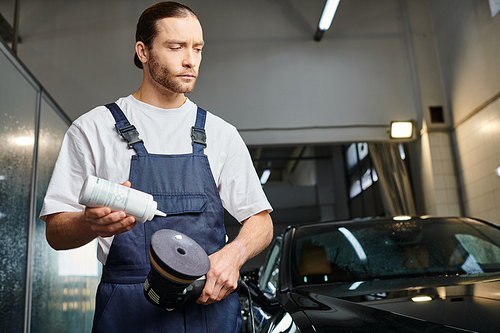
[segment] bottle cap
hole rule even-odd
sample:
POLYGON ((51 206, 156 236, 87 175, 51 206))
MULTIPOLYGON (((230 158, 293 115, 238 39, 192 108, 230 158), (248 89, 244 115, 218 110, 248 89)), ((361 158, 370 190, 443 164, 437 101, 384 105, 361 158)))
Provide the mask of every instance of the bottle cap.
POLYGON ((155 216, 156 215, 165 217, 167 214, 157 209, 157 202, 153 200, 153 198, 154 197, 150 196, 150 202, 148 208, 148 212, 147 216, 143 221, 139 220, 139 222, 144 223, 145 223, 146 219, 148 221, 152 220, 155 216))
POLYGON ((162 217, 166 217, 167 215, 167 214, 157 209, 155 213, 155 215, 162 216, 162 217))

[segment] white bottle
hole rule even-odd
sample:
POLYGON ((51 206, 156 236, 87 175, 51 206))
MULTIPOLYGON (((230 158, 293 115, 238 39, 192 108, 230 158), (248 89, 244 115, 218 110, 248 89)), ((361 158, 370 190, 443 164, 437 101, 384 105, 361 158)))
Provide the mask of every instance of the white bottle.
POLYGON ((152 195, 93 176, 89 175, 83 185, 79 197, 79 203, 89 207, 108 207, 113 211, 122 211, 135 217, 137 222, 145 223, 146 220, 152 220, 155 215, 164 216, 167 215, 157 209, 157 202, 154 201, 152 195))

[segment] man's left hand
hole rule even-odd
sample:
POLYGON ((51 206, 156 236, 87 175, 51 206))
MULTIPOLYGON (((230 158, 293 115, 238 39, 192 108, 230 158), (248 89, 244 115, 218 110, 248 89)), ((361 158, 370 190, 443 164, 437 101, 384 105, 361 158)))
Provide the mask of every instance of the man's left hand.
POLYGON ((240 257, 239 254, 234 253, 231 249, 238 251, 240 249, 235 249, 235 244, 230 243, 219 251, 209 256, 211 266, 210 270, 207 274, 205 287, 197 302, 197 303, 205 305, 211 304, 219 301, 225 298, 237 288, 239 276, 239 269, 241 266, 238 261, 240 257))
POLYGON ((220 301, 226 297, 238 287, 239 273, 240 269, 246 261, 262 251, 271 241, 273 236, 273 228, 272 221, 267 211, 263 211, 254 215, 242 222, 242 226, 238 235, 233 241, 227 244, 220 250, 209 256, 211 267, 206 276, 206 282, 205 287, 196 303, 207 305, 220 301))

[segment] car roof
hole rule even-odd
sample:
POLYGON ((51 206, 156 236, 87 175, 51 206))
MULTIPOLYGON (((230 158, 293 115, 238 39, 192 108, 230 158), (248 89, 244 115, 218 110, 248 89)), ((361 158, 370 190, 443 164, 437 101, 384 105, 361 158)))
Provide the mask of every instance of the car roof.
POLYGON ((495 223, 482 220, 476 218, 451 216, 440 216, 424 215, 422 216, 395 216, 373 217, 358 218, 347 220, 336 220, 320 222, 309 222, 289 225, 285 230, 292 229, 303 229, 332 226, 353 224, 360 225, 378 223, 413 221, 434 221, 438 220, 443 221, 460 221, 464 222, 471 221, 481 222, 500 227, 500 225, 495 223))

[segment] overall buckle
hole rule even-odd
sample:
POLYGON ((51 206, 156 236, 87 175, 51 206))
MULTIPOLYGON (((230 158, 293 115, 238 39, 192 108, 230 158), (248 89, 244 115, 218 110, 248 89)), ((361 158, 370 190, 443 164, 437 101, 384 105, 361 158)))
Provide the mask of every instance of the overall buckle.
POLYGON ((206 142, 206 134, 204 129, 199 127, 193 126, 191 130, 192 145, 193 144, 195 143, 203 145, 203 146, 205 149, 207 145, 206 142))
POLYGON ((129 149, 133 149, 133 145, 137 143, 144 142, 139 138, 139 134, 137 130, 134 125, 129 125, 118 129, 123 138, 127 141, 129 149))

